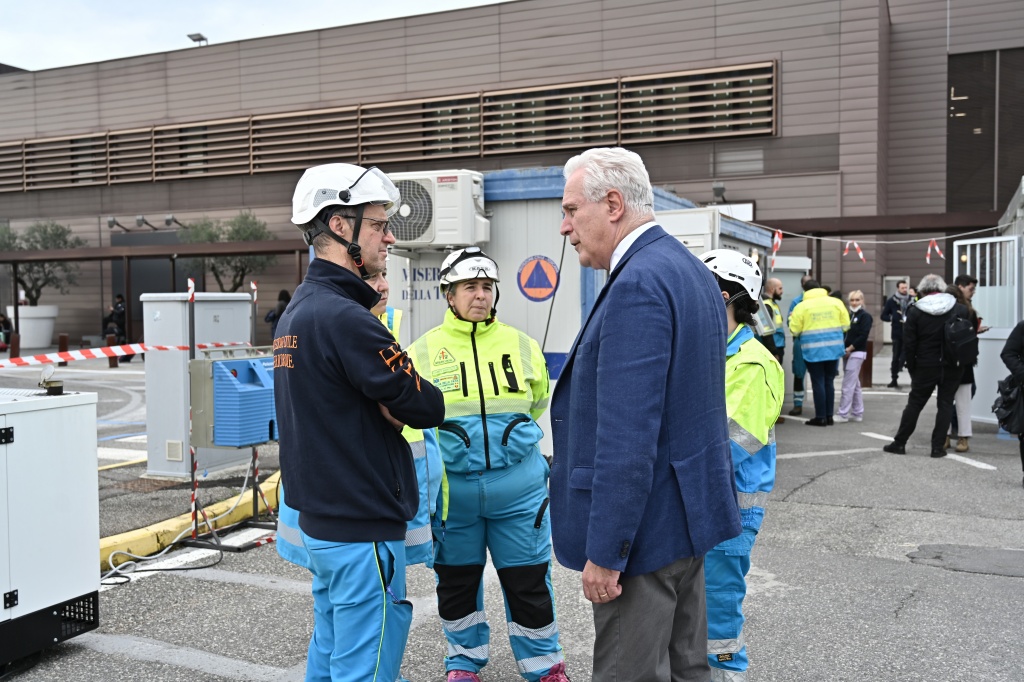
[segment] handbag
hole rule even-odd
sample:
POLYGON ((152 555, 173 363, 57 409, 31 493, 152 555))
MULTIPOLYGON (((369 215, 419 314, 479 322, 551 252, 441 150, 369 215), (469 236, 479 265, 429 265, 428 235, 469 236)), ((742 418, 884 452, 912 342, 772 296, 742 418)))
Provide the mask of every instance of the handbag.
POLYGON ((1012 375, 998 382, 998 390, 997 397, 991 409, 996 415, 999 425, 1009 433, 1018 434, 1024 433, 1024 390, 1012 375))

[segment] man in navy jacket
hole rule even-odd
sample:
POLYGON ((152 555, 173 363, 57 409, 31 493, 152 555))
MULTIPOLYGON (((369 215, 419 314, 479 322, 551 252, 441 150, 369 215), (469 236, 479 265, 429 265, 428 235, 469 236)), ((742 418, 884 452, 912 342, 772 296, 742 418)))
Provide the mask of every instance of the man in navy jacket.
POLYGON ((370 310, 381 296, 363 280, 384 270, 388 245, 395 242, 387 221, 399 202, 398 191, 384 173, 347 164, 329 164, 308 169, 295 188, 292 218, 317 256, 278 323, 274 347, 276 413, 279 425, 281 470, 290 506, 296 508, 313 575, 314 629, 308 652, 306 680, 393 682, 397 677, 412 617, 412 605, 405 599, 405 526, 417 511, 419 496, 412 452, 401 433, 404 424, 420 429, 438 426, 444 419, 443 395, 428 381, 422 381, 405 352, 370 310))
POLYGON ((583 595, 595 605, 594 681, 706 679, 708 674, 703 555, 711 548, 741 532, 730 454, 724 378, 727 325, 722 296, 710 272, 679 242, 654 222, 652 187, 642 160, 634 152, 616 148, 590 150, 566 163, 561 233, 570 238, 582 265, 609 271, 609 277, 569 354, 553 394, 551 409, 554 451, 550 488, 554 550, 560 564, 582 572, 583 595))

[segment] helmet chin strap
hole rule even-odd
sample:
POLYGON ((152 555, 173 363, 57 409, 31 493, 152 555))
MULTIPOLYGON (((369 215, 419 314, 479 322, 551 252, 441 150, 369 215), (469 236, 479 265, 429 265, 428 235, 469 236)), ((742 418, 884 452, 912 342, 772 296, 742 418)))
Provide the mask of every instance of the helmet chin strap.
POLYGON ((361 277, 365 279, 371 276, 367 270, 361 255, 361 248, 358 242, 359 233, 366 204, 360 204, 356 209, 353 231, 353 240, 349 242, 329 228, 329 217, 333 207, 326 209, 310 222, 315 226, 304 233, 304 239, 308 245, 312 245, 312 241, 320 234, 325 234, 346 248, 347 253, 352 259, 359 271, 361 277), (327 223, 323 220, 327 216, 327 223))
POLYGON ((734 296, 730 295, 729 299, 726 302, 726 307, 728 307, 738 300, 745 296, 749 297, 749 293, 745 290, 740 292, 734 296))

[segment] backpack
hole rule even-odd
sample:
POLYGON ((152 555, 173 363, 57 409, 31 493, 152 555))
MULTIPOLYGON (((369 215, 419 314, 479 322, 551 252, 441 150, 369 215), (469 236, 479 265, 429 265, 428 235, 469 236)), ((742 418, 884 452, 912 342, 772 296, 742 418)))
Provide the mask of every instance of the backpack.
POLYGON ((979 351, 977 332, 974 324, 970 319, 960 316, 954 307, 954 309, 944 323, 944 355, 960 367, 970 367, 975 365, 978 357, 979 351))
POLYGON ((1024 433, 1024 399, 1022 399, 1022 386, 1011 376, 998 382, 998 392, 996 400, 991 409, 996 415, 999 425, 1010 433, 1019 434, 1024 433))

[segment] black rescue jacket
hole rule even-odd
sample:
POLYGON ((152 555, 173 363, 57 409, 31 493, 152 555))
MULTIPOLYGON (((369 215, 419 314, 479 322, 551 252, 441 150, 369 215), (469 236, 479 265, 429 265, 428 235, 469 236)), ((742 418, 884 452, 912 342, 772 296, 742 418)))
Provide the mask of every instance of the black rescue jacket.
POLYGON ((299 526, 311 537, 325 541, 356 542, 403 540, 407 522, 417 511, 419 496, 413 458, 408 443, 380 412, 383 404, 395 418, 417 429, 436 427, 444 421, 443 394, 417 373, 406 353, 370 310, 380 296, 356 274, 331 262, 315 259, 278 324, 274 345, 276 409, 280 442, 280 463, 289 505, 300 511, 299 526))

